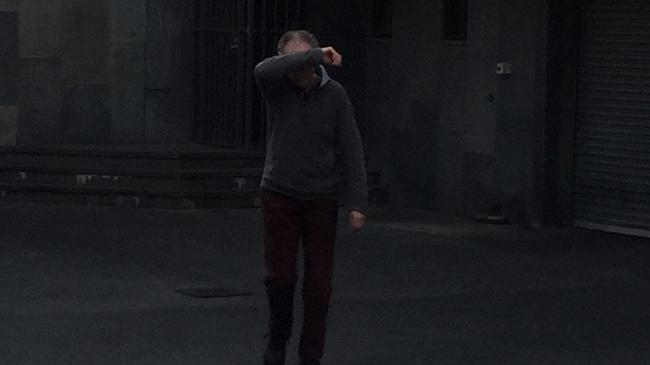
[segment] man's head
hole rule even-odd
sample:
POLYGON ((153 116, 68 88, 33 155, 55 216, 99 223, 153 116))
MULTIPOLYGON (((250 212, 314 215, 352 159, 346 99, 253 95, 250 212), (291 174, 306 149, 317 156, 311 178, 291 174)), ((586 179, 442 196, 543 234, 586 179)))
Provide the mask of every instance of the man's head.
POLYGON ((306 51, 310 49, 319 47, 319 43, 316 37, 310 32, 303 30, 291 30, 283 34, 278 42, 277 48, 278 54, 282 55, 306 51))
MULTIPOLYGON (((303 30, 293 30, 284 33, 278 42, 277 48, 278 54, 283 55, 298 53, 307 51, 313 48, 319 47, 318 41, 314 35, 307 31, 303 30)), ((298 86, 304 88, 308 85, 310 85, 314 77, 315 68, 312 66, 292 70, 289 74, 289 77, 292 82, 298 86)))

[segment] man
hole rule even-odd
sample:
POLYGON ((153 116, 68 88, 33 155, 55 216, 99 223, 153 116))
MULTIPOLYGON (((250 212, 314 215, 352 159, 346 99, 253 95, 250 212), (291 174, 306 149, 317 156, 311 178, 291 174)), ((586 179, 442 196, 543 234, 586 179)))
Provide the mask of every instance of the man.
POLYGON ((364 223, 367 206, 367 190, 364 154, 351 103, 343 87, 329 77, 323 65, 341 66, 342 56, 332 47, 319 48, 318 41, 310 32, 301 30, 286 32, 278 42, 278 55, 263 60, 255 67, 255 76, 269 109, 269 125, 265 166, 260 186, 264 227, 265 261, 267 272, 265 282, 270 311, 269 328, 269 340, 264 356, 264 365, 282 365, 285 361, 287 344, 292 331, 294 290, 297 282, 297 256, 301 237, 305 256, 302 290, 304 313, 299 349, 300 365, 319 365, 324 349, 327 316, 332 288, 333 256, 337 229, 338 201, 344 191, 352 231, 358 231, 364 223), (337 170, 335 155, 337 148, 343 151, 347 161, 344 175, 337 170))

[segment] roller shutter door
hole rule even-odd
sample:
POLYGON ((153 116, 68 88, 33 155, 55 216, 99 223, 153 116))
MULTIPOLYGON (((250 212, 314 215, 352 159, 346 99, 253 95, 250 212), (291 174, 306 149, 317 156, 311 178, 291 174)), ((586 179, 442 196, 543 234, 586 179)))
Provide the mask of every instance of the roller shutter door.
POLYGON ((580 49, 576 128, 576 157, 574 212, 574 225, 581 227, 650 237, 650 0, 583 0, 581 7, 580 49))

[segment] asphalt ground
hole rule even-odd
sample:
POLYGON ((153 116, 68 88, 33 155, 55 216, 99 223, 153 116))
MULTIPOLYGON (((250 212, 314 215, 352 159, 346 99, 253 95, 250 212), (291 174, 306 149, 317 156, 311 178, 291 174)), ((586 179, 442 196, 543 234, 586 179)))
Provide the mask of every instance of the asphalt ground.
MULTIPOLYGON (((358 233, 351 232, 341 210, 328 338, 324 365, 464 364, 650 364, 650 240, 577 229, 546 228, 530 230, 504 225, 487 225, 422 211, 392 207, 371 207, 366 226, 358 233)), ((228 365, 261 364, 267 311, 263 285, 262 224, 259 209, 174 211, 112 207, 63 206, 1 203, 0 212, 0 364, 213 364, 228 365), (178 289, 209 289, 232 297, 197 298, 178 293, 178 289)), ((297 300, 295 329, 288 365, 296 364, 301 300, 297 300)))

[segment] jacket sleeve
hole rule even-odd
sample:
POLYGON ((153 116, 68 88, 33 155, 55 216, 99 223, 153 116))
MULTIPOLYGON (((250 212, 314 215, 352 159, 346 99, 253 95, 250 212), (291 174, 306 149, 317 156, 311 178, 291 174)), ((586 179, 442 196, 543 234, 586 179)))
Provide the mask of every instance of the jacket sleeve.
POLYGON ((344 171, 345 181, 344 180, 345 192, 344 201, 348 212, 355 210, 366 214, 368 206, 368 192, 365 155, 362 142, 355 119, 353 107, 346 92, 343 90, 342 108, 340 110, 337 122, 337 133, 339 140, 339 146, 344 155, 346 162, 346 171, 344 171))
POLYGON ((321 48, 315 48, 304 52, 292 54, 275 56, 267 58, 256 65, 254 72, 257 83, 263 95, 268 102, 273 102, 278 95, 283 81, 291 70, 307 66, 315 66, 323 63, 323 53, 321 48))

